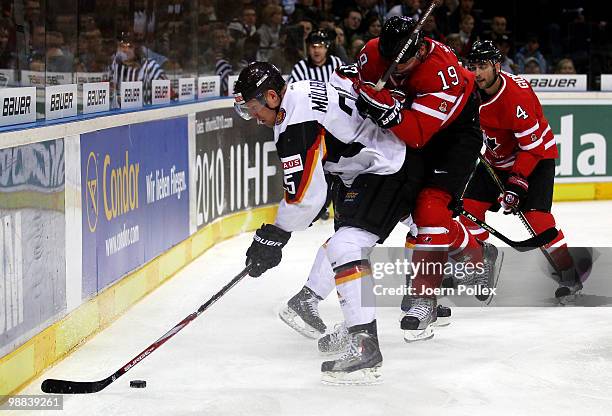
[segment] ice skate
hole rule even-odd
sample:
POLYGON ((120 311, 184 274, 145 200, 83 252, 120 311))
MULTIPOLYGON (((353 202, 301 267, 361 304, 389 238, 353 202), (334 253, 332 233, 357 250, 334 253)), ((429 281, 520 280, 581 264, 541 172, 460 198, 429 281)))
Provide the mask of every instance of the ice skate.
POLYGON ((333 331, 322 336, 318 341, 318 349, 321 354, 326 355, 339 354, 345 352, 348 347, 349 341, 349 334, 345 323, 344 322, 336 324, 333 331))
POLYGON ((486 302, 487 305, 491 303, 494 293, 485 289, 496 289, 503 261, 504 253, 499 251, 494 245, 486 242, 480 242, 483 247, 483 255, 484 273, 475 273, 475 277, 474 282, 477 287, 485 293, 476 294, 476 297, 479 301, 486 302))
POLYGON ((279 316, 282 321, 299 333, 304 336, 313 339, 317 339, 320 335, 325 333, 326 326, 320 317, 318 309, 318 304, 321 299, 311 290, 305 286, 297 294, 288 301, 286 306, 279 312, 279 316))
POLYGON ((367 385, 378 384, 382 382, 382 376, 380 371, 382 364, 382 357, 377 338, 371 331, 364 329, 349 333, 348 349, 343 355, 336 360, 328 361, 323 362, 321 367, 323 383, 333 385, 367 385))
POLYGON ((413 297, 411 301, 411 306, 402 316, 400 322, 401 329, 404 330, 404 341, 411 342, 429 339, 434 336, 434 329, 437 319, 437 303, 435 298, 423 297, 413 297))
MULTIPOLYGON (((452 312, 451 308, 440 304, 437 304, 436 311, 437 319, 434 325, 437 327, 444 327, 450 325, 451 321, 452 312)), ((402 300, 401 308, 402 312, 400 317, 400 321, 411 306, 413 297, 405 295, 402 300)))
POLYGON ((555 296, 561 305, 565 305, 574 304, 583 287, 582 283, 577 276, 574 268, 573 268, 561 272, 561 276, 558 287, 555 292, 555 296))

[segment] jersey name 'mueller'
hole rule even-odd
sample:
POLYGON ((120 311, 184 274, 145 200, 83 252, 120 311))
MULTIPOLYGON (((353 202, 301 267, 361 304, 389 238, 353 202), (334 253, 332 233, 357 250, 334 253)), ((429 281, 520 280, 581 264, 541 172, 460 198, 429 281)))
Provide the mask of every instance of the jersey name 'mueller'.
POLYGON ((315 81, 309 81, 310 88, 310 92, 309 96, 311 99, 312 109, 326 114, 328 103, 327 88, 325 82, 315 81))

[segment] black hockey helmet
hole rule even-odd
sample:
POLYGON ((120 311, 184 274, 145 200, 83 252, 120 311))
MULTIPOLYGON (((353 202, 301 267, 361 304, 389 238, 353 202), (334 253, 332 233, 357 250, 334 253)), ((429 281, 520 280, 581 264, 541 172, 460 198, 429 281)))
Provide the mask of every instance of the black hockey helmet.
POLYGON ((310 32, 306 40, 307 45, 324 45, 328 49, 331 45, 331 40, 328 32, 323 30, 317 30, 310 32))
POLYGON ((468 63, 489 62, 489 61, 493 63, 501 62, 502 55, 498 48, 494 45, 492 41, 488 40, 482 41, 475 41, 472 46, 466 58, 467 58, 468 63))
POLYGON ((411 17, 403 16, 394 16, 387 20, 384 24, 379 40, 379 51, 382 57, 390 61, 395 59, 410 37, 414 35, 413 43, 404 55, 400 63, 404 63, 410 58, 415 56, 422 39, 422 35, 421 31, 413 33, 417 25, 417 21, 411 17))
POLYGON ((251 63, 240 72, 238 79, 234 85, 235 111, 244 119, 249 121, 252 117, 245 104, 253 99, 257 99, 263 105, 268 106, 264 97, 264 93, 269 90, 273 90, 280 95, 282 90, 285 85, 285 81, 280 72, 273 64, 266 62, 261 62, 257 61, 251 63))

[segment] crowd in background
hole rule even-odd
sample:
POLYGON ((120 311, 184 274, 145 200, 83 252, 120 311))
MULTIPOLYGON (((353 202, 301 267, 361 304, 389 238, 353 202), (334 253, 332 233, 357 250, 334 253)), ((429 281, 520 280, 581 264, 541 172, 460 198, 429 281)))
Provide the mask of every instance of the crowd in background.
MULTIPOLYGON (((223 77, 238 73, 251 60, 271 61, 288 75, 299 61, 310 59, 306 40, 312 31, 325 31, 329 37, 327 56, 336 56, 341 62, 351 63, 365 42, 379 35, 385 20, 394 15, 404 15, 419 18, 428 4, 423 0, 53 0, 0 0, 0 69, 55 72, 113 74, 111 68, 119 62, 136 68, 155 67, 156 76, 174 78, 217 74, 223 77), (121 50, 131 47, 134 52, 128 57, 121 50)), ((612 72, 612 38, 605 13, 606 8, 601 2, 576 0, 558 1, 537 0, 527 1, 446 0, 424 24, 425 35, 450 45, 459 56, 464 56, 476 39, 492 39, 503 53, 503 70, 514 73, 588 73, 591 88, 595 88, 599 74, 612 72)))

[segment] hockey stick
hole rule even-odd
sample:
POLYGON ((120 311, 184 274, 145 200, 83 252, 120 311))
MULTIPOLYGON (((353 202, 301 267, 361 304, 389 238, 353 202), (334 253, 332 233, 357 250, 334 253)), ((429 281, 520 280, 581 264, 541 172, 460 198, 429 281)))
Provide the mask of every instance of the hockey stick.
POLYGON ((41 386, 41 390, 46 393, 59 394, 81 394, 98 392, 105 388, 132 368, 162 345, 205 311, 226 293, 249 273, 251 266, 249 265, 206 302, 198 308, 198 310, 190 314, 161 337, 114 373, 107 378, 97 381, 87 381, 83 382, 53 379, 48 379, 44 380, 41 386))
POLYGON ((462 207, 457 207, 457 213, 464 216, 491 234, 510 246, 521 252, 528 251, 537 248, 550 242, 556 238, 558 234, 556 228, 552 227, 539 234, 537 234, 526 240, 518 241, 511 240, 499 232, 489 225, 475 217, 474 215, 468 212, 462 207))
MULTIPOLYGON (((502 194, 505 192, 504 186, 491 165, 489 163, 483 156, 482 154, 479 154, 479 159, 491 177, 502 194)), ((516 213, 524 227, 525 227, 532 237, 536 235, 535 231, 531 225, 530 225, 522 211, 517 211, 516 213)), ((555 263, 550 255, 544 248, 540 246, 540 250, 541 250, 544 256, 556 272, 560 274, 558 267, 555 263)))
POLYGON ((427 10, 424 12, 407 41, 402 48, 390 66, 384 74, 375 85, 375 91, 381 91, 410 47, 411 47, 418 37, 416 36, 423 26, 425 21, 433 11, 437 4, 438 0, 432 0, 432 1, 427 10))

